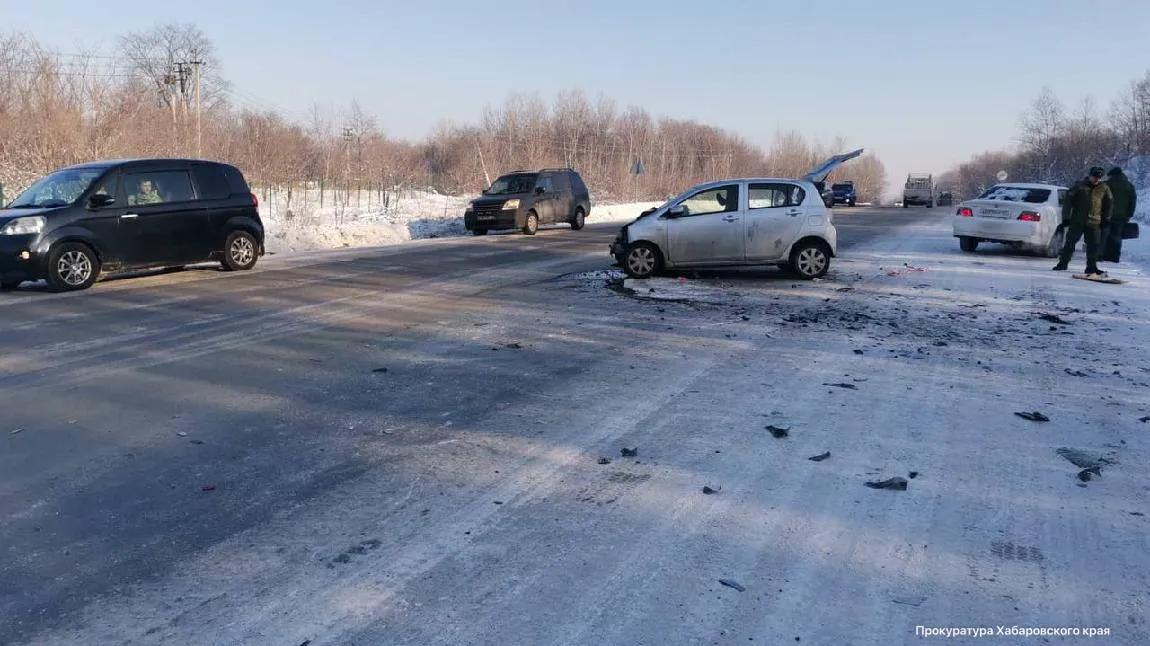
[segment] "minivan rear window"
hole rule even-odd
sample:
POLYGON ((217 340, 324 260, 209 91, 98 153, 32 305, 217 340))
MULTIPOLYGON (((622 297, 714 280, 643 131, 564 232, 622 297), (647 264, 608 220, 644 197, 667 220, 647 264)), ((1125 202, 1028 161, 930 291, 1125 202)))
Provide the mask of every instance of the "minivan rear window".
POLYGON ((204 164, 198 164, 193 167, 193 174, 196 180, 199 198, 209 200, 226 198, 232 194, 232 189, 219 166, 204 164))
POLYGON ((1049 200, 1051 192, 1049 189, 1027 188, 1023 187, 996 185, 985 192, 977 199, 988 200, 996 200, 1012 202, 1039 203, 1045 203, 1049 200))

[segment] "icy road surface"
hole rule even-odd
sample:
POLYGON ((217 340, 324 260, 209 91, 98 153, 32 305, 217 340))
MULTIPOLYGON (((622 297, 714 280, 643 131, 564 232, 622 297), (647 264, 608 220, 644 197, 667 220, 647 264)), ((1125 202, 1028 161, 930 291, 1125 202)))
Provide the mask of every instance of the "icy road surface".
MULTIPOLYGON (((841 255, 827 280, 802 284, 771 269, 681 274, 640 284, 614 280, 604 251, 615 227, 414 243, 407 246, 267 258, 257 272, 232 276, 205 269, 103 282, 84 294, 52 295, 28 288, 0 298, 0 642, 19 644, 783 644, 895 644, 919 642, 915 627, 1056 627, 1110 630, 1108 638, 1047 638, 1048 643, 1150 644, 1150 385, 1150 281, 1136 265, 1113 269, 1128 285, 1097 285, 1048 271, 1053 261, 996 250, 961 255, 949 233, 948 210, 840 209, 841 255), (904 479, 906 490, 866 487, 893 478, 904 479)), ((1045 643, 1041 639, 997 638, 998 643, 1045 643)))

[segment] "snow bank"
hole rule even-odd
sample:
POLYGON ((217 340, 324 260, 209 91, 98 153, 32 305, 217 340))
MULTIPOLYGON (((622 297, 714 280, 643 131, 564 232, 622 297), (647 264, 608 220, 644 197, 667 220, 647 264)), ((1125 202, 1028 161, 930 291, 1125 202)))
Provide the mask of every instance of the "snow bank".
MULTIPOLYGON (((260 210, 267 232, 267 249, 274 253, 344 248, 392 245, 412 240, 465 235, 463 214, 468 204, 475 197, 442 195, 430 190, 404 192, 385 201, 360 196, 342 200, 333 199, 321 207, 317 195, 296 195, 290 208, 285 194, 272 195, 261 203, 260 210)), ((587 224, 630 221, 645 210, 659 205, 655 202, 593 205, 587 224)))

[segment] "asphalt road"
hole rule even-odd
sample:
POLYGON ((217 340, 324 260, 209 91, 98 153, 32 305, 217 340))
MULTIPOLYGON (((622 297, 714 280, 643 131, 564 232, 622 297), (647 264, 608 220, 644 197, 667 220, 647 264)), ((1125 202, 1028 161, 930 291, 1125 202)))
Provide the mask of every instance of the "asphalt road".
MULTIPOLYGON (((509 590, 528 591, 541 570, 516 568, 511 579, 501 576, 506 559, 523 558, 540 567, 571 567, 564 577, 618 577, 577 559, 578 547, 564 541, 569 502, 547 509, 548 494, 585 467, 572 468, 570 455, 598 445, 605 456, 617 449, 612 431, 652 413, 667 399, 631 399, 616 378, 638 379, 639 387, 680 395, 700 376, 693 338, 672 339, 655 311, 633 321, 614 298, 591 313, 556 276, 608 267, 606 245, 618 227, 595 224, 578 233, 554 228, 532 238, 516 235, 438 240, 398 247, 268 258, 256 272, 229 275, 207 268, 105 281, 83 294, 51 294, 34 287, 0 295, 0 637, 5 644, 65 641, 82 635, 87 643, 215 643, 329 636, 327 643, 421 642, 427 639, 495 640, 501 629, 515 641, 582 639, 589 625, 610 626, 610 606, 565 616, 570 604, 590 603, 551 589, 555 604, 532 619, 571 622, 558 632, 504 625, 496 618, 472 632, 443 607, 441 633, 403 621, 404 612, 452 595, 453 582, 431 577, 428 569, 465 556, 461 544, 434 541, 493 539, 489 550, 471 547, 456 573, 475 587, 470 603, 499 602, 509 590), (517 525, 494 514, 521 492, 551 522, 517 525), (310 594, 342 590, 313 615, 284 600, 310 594), (371 579, 369 564, 386 554, 392 580, 371 579), (506 549, 551 549, 549 565, 506 549), (376 616, 367 591, 400 605, 376 616), (403 551, 414 543, 427 543, 426 551, 403 551)), ((838 211, 840 255, 847 256, 909 223, 943 217, 936 211, 862 208, 838 211)), ((597 505, 610 504, 644 478, 626 473, 582 493, 597 505)), ((624 524, 603 524, 596 537, 625 546, 624 524)), ((772 269, 757 275, 784 289, 791 284, 772 269)), ((637 587, 650 573, 633 573, 637 587)))

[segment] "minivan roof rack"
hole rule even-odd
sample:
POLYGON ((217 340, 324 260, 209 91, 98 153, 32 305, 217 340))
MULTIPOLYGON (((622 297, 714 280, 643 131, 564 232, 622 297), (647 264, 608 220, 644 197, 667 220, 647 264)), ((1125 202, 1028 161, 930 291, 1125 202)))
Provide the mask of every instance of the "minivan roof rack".
POLYGON ((560 168, 543 168, 538 172, 546 172, 567 171, 573 171, 574 169, 570 167, 564 167, 560 168))

